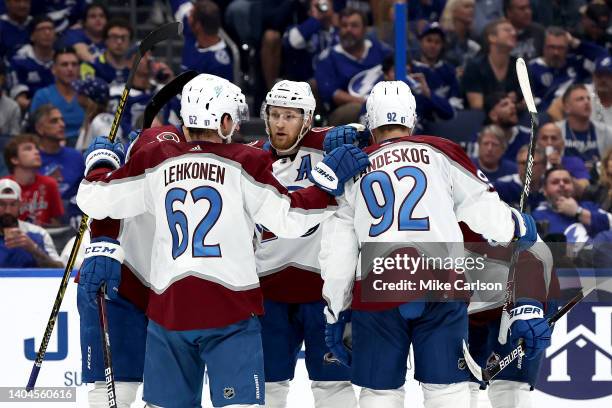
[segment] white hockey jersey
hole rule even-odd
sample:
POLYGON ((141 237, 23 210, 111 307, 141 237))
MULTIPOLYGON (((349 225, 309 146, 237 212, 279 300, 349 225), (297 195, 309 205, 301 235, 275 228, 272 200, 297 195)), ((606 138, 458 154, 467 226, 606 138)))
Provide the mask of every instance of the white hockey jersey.
MULTIPOLYGON (((366 151, 370 158, 371 166, 347 184, 344 195, 338 202, 340 206, 335 215, 323 223, 323 235, 319 260, 324 281, 323 294, 334 316, 347 307, 366 310, 379 310, 393 306, 375 302, 361 302, 361 251, 364 243, 410 243, 411 247, 415 243, 441 243, 442 253, 446 249, 451 257, 463 257, 463 236, 458 224, 462 220, 474 231, 493 241, 509 243, 514 233, 514 224, 509 206, 502 202, 491 186, 458 145, 446 139, 428 136, 413 136, 395 139, 368 147, 366 151)), ((445 256, 439 251, 435 256, 445 256)))
POLYGON ((107 217, 122 219, 150 213, 155 219, 154 236, 142 237, 153 241, 149 280, 152 292, 149 299, 148 316, 169 330, 187 330, 225 326, 262 312, 262 301, 251 238, 256 222, 265 225, 280 236, 297 238, 336 210, 335 201, 323 191, 313 187, 289 194, 272 175, 269 159, 264 151, 245 145, 198 142, 157 144, 146 146, 135 154, 125 166, 109 174, 94 171, 81 185, 77 197, 78 206, 96 220, 107 217))
MULTIPOLYGON (((280 302, 291 303, 306 303, 320 300, 323 282, 321 278, 318 257, 320 251, 321 229, 319 224, 297 239, 289 239, 278 237, 267 229, 265 225, 258 225, 256 230, 255 251, 258 273, 264 298, 280 302)), ((278 181, 290 191, 295 191, 312 185, 308 178, 308 174, 313 166, 323 158, 324 154, 322 147, 324 138, 328 128, 314 128, 305 135, 296 154, 289 156, 278 157, 271 150, 269 153, 273 162, 272 167, 273 172, 278 181)), ((259 143, 255 145, 266 149, 269 143, 265 144, 259 143)))

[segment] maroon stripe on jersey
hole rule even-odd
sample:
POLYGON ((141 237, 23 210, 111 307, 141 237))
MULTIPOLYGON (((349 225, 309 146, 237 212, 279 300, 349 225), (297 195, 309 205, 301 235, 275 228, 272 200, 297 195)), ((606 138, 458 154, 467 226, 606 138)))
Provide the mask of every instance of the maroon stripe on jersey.
POLYGON ((322 295, 323 281, 319 273, 308 271, 294 266, 290 266, 280 271, 260 278, 261 288, 265 299, 286 303, 308 303, 318 301, 322 299, 322 295))
POLYGON ((90 226, 91 232, 91 239, 103 236, 109 237, 115 239, 118 237, 120 230, 121 223, 120 220, 110 219, 112 218, 107 218, 103 220, 93 220, 90 226))
POLYGON ((319 150, 323 151, 323 144, 326 133, 333 127, 319 127, 315 128, 312 128, 303 138, 300 144, 300 146, 319 150))
POLYGON ((148 317, 169 330, 191 330, 220 327, 226 326, 253 316, 263 314, 263 301, 260 287, 243 291, 234 291, 216 283, 192 276, 188 276, 172 284, 161 294, 151 292, 147 311, 148 317))
POLYGON ((144 313, 147 309, 150 289, 141 282, 138 278, 126 265, 122 265, 121 270, 121 280, 119 288, 119 294, 124 298, 129 301, 144 313))

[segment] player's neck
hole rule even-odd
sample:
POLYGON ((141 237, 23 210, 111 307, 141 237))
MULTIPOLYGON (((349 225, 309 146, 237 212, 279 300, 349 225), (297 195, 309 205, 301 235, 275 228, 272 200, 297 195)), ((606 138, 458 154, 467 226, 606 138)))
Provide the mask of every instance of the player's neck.
POLYGON ((32 184, 35 180, 38 169, 27 168, 21 167, 15 167, 14 170, 13 176, 15 180, 19 184, 23 186, 27 186, 32 184))
POLYGON ((406 131, 401 129, 394 129, 392 130, 379 132, 375 132, 375 141, 377 144, 382 142, 385 141, 404 137, 409 135, 409 132, 406 131))

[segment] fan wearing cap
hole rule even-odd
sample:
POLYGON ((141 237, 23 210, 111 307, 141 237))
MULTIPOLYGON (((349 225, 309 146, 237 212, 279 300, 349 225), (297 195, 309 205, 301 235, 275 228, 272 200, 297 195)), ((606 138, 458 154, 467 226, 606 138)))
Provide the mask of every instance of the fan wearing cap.
MULTIPOLYGON (((77 93, 77 100, 85 112, 85 117, 79 133, 75 148, 82 151, 87 148, 93 139, 98 136, 105 136, 109 134, 114 117, 108 110, 110 97, 108 83, 100 78, 92 77, 88 77, 84 79, 75 81, 73 85, 77 93)), ((121 141, 121 128, 118 128, 117 138, 121 141)))
POLYGON ((9 179, 0 179, 0 268, 52 267, 57 268, 63 266, 49 233, 45 229, 25 221, 18 220, 21 201, 21 189, 18 183, 9 179))

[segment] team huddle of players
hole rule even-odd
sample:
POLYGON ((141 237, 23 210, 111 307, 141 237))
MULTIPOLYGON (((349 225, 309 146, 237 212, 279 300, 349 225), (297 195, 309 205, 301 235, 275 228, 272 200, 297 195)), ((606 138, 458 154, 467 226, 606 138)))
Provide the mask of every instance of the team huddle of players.
MULTIPOLYGON (((409 347, 414 351, 415 377, 422 385, 425 407, 469 406, 478 388, 462 360, 462 342, 468 340, 468 301, 440 302, 422 299, 405 302, 366 302, 360 295, 364 287, 360 251, 365 243, 483 242, 507 243, 513 241, 544 282, 550 282, 551 254, 536 249, 537 232, 532 218, 505 205, 457 144, 436 137, 410 135, 416 123, 416 103, 408 86, 399 80, 377 83, 367 100, 368 135, 351 126, 311 128, 316 101, 307 82, 280 81, 271 89, 261 110, 269 140, 249 145, 231 143, 232 135, 249 115, 241 89, 216 76, 201 74, 185 85, 181 98, 182 127, 164 126, 143 130, 124 153, 122 146, 99 136, 86 151, 86 176, 77 195, 78 206, 94 220, 90 227, 92 239, 81 267, 77 298, 81 322, 83 381, 94 384, 89 394, 90 407, 108 406, 95 293, 106 283, 116 396, 119 407, 129 407, 142 381, 144 402, 151 407, 200 407, 204 374, 207 368, 212 404, 216 407, 286 407, 290 383, 302 345, 316 407, 403 407, 409 347), (415 150, 428 160, 388 160, 393 149, 415 150), (358 400, 352 385, 361 386, 358 400)), ((494 406, 519 406, 529 402, 527 393, 534 382, 541 351, 550 344, 550 330, 544 315, 546 297, 519 292, 512 307, 507 344, 498 343, 499 315, 478 327, 481 364, 491 352, 504 354, 522 339, 527 351, 521 369, 507 368, 488 389, 494 406)), ((507 276, 510 249, 491 265, 491 272, 507 276)), ((499 307, 503 299, 488 303, 499 307)))

